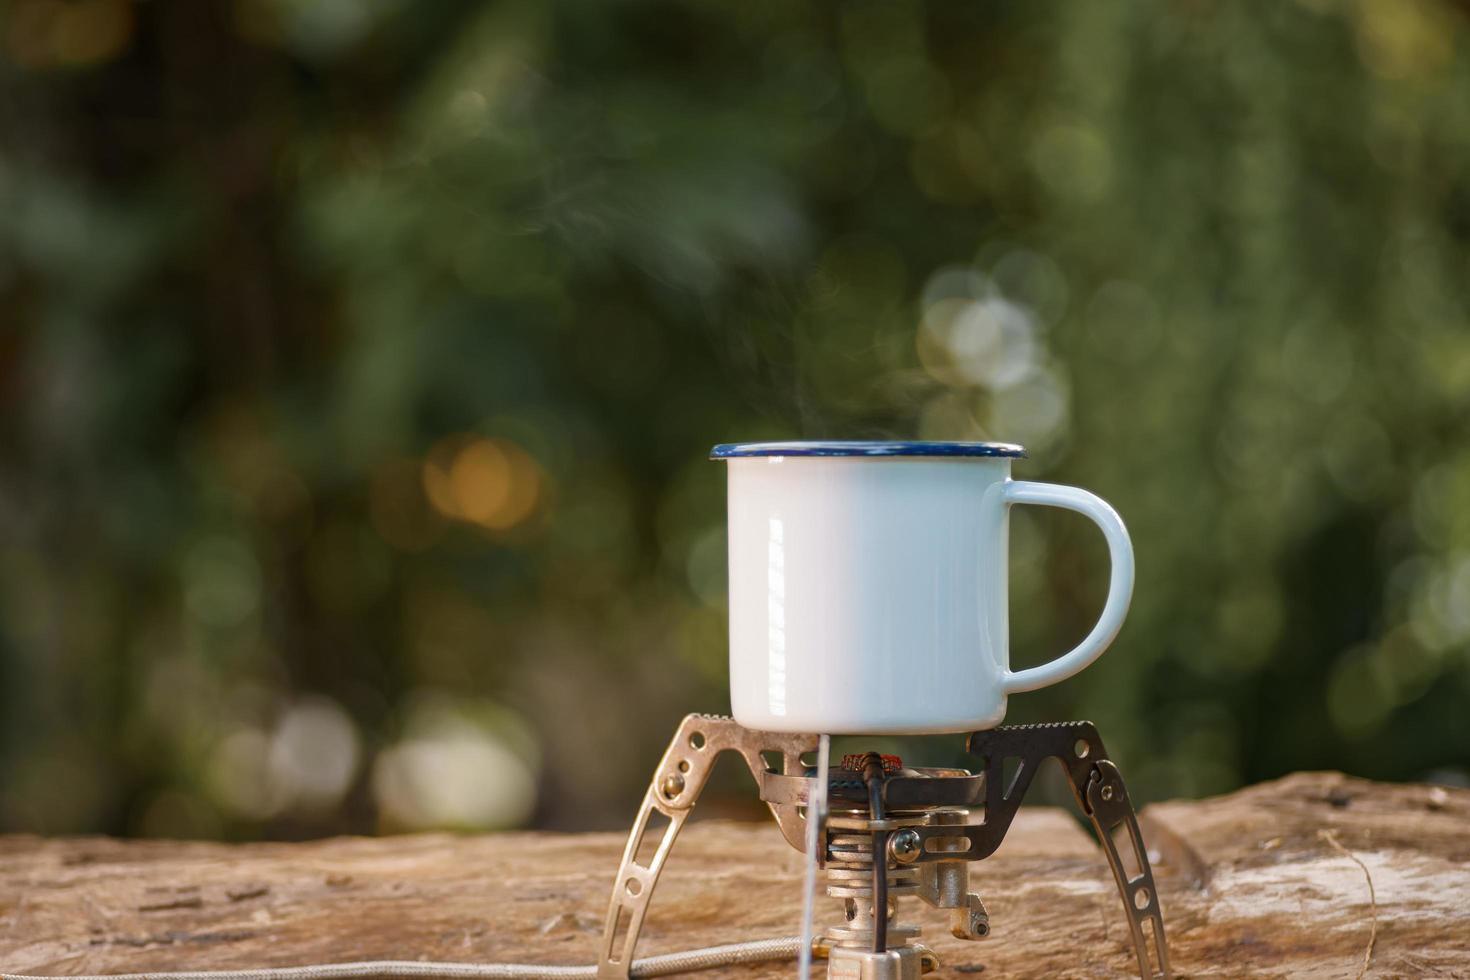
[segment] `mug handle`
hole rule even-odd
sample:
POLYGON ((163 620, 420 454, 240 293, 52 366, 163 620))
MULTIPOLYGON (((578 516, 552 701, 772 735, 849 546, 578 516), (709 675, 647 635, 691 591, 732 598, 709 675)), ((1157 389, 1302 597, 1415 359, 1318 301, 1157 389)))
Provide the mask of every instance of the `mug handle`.
POLYGON ((1101 655, 1120 631, 1130 603, 1134 581, 1134 558, 1131 542, 1121 518, 1111 506, 1099 497, 1081 488, 1026 481, 1008 481, 1003 485, 1002 502, 1007 508, 1014 504, 1031 504, 1056 507, 1077 512, 1091 518, 1101 529, 1108 544, 1111 565, 1110 586, 1103 611, 1090 633, 1071 651, 1047 663, 1016 671, 1006 670, 1001 684, 1004 694, 1027 692, 1061 681, 1081 671, 1101 655))

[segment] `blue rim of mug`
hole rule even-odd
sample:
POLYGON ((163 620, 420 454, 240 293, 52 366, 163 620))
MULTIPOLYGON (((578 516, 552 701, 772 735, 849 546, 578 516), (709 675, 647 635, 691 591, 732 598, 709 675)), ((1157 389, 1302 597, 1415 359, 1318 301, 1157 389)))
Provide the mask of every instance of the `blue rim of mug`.
POLYGON ((791 441, 720 444, 712 448, 709 458, 716 460, 755 457, 962 457, 1025 458, 1027 454, 1023 447, 1013 444, 994 442, 871 441, 791 441))

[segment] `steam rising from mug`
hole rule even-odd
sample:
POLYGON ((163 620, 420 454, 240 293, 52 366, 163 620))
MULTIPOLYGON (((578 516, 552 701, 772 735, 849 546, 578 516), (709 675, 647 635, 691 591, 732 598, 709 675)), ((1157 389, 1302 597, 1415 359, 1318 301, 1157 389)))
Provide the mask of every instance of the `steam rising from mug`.
POLYGON ((755 730, 836 734, 915 734, 982 730, 1002 723, 1009 694, 1037 689, 1073 676, 1102 654, 1123 624, 1135 576, 1131 543, 1120 517, 1104 500, 1082 489, 1010 479, 1011 461, 1026 456, 1020 446, 996 443, 877 442, 786 442, 714 446, 711 458, 727 461, 730 616, 730 678, 733 715, 741 725, 755 730), (1108 543, 1112 569, 1107 601, 1097 624, 1075 649, 1041 666, 1012 671, 1009 665, 1008 592, 1008 514, 1015 503, 1053 506, 1084 513, 1100 527, 1108 543))

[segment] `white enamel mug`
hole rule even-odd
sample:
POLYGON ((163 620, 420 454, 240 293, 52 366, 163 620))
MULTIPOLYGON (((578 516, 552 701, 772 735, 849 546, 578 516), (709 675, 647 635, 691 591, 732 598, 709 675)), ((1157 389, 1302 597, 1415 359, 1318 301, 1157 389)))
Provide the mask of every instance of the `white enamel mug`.
POLYGON ((1002 723, 1009 694, 1033 690, 1067 679, 1093 662, 1115 638, 1128 610, 1134 578, 1133 548, 1121 519, 1106 502, 1084 489, 1010 479, 1011 460, 1026 455, 1019 446, 993 443, 873 442, 790 442, 719 445, 710 454, 728 465, 730 679, 733 716, 742 725, 755 730, 837 734, 914 734, 982 730, 1002 723), (1103 530, 1111 557, 1111 584, 1101 618, 1077 647, 1046 664, 1012 671, 1008 662, 1008 514, 1015 503, 1059 507, 1087 515, 1103 530))

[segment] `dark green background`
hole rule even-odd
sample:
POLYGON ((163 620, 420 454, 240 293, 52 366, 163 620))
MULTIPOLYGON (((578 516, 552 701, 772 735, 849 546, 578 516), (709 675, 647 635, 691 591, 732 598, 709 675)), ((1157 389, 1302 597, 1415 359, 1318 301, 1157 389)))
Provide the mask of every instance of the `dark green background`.
MULTIPOLYGON (((0 11, 0 828, 243 837, 438 826, 613 826, 624 821, 680 714, 725 708, 722 467, 703 458, 715 441, 793 437, 999 438, 1029 445, 1018 476, 1083 484, 1113 501, 1133 531, 1139 570, 1133 613, 1112 652, 1077 680, 1012 701, 1011 721, 1092 717, 1142 799, 1213 793, 1296 769, 1331 767, 1382 779, 1470 778, 1470 83, 1466 5, 1428 0, 954 2, 414 3, 403 0, 13 0, 0 11), (443 489, 494 490, 509 472, 525 506, 466 519, 443 489)), ((1078 640, 1101 606, 1105 554, 1093 528, 1068 516, 1027 512, 1013 531, 1014 660, 1035 663, 1078 640)), ((903 746, 913 761, 957 761, 953 738, 903 746)))

